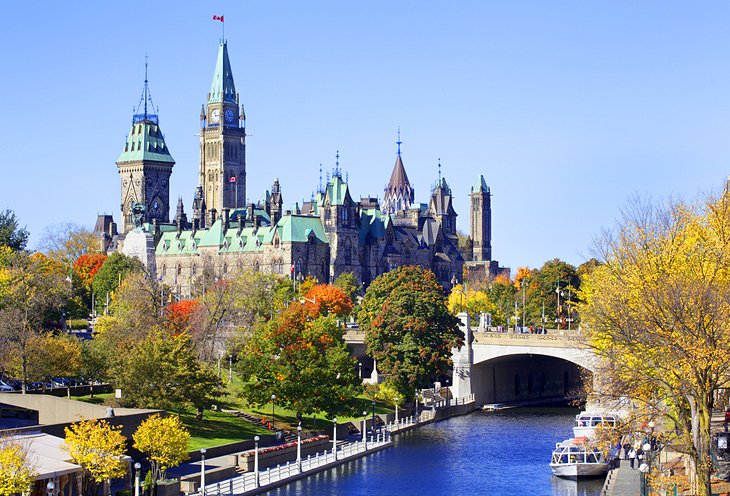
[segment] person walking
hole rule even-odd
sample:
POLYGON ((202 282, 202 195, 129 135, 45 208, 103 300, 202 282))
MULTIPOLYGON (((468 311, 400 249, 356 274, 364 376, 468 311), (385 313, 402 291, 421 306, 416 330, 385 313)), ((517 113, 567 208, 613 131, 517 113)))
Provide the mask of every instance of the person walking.
POLYGON ((634 448, 632 447, 629 452, 629 457, 630 467, 633 471, 637 454, 634 448))
POLYGON ((628 440, 624 443, 623 447, 624 451, 624 460, 629 460, 629 454, 631 447, 631 445, 629 441, 628 440))

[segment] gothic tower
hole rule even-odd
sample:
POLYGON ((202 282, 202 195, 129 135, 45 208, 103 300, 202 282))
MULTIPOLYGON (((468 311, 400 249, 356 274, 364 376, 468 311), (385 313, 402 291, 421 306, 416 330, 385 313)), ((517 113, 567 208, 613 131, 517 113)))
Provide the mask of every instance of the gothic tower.
POLYGON ((491 260, 491 197, 490 190, 481 174, 472 188, 470 195, 470 235, 473 245, 473 261, 487 261, 491 260))
POLYGON ((236 91, 228 55, 227 45, 224 41, 219 48, 212 84, 207 103, 201 110, 200 157, 199 186, 202 190, 206 206, 209 211, 215 209, 220 216, 224 209, 244 208, 246 203, 245 122, 245 113, 241 104, 239 110, 239 96, 236 91))
POLYGON ((155 112, 152 102, 147 79, 147 63, 145 63, 145 78, 142 98, 133 115, 132 128, 127 138, 124 149, 116 161, 121 181, 121 232, 126 233, 134 227, 131 215, 131 206, 134 201, 146 206, 146 222, 168 223, 169 219, 170 200, 169 187, 170 176, 175 163, 165 143, 164 136, 160 130, 158 116, 155 112))
POLYGON ((440 223, 443 231, 444 235, 455 239, 457 237, 456 230, 456 219, 457 215, 453 207, 452 194, 451 190, 445 179, 441 177, 440 166, 439 162, 439 178, 432 190, 432 194, 428 208, 430 216, 440 223))

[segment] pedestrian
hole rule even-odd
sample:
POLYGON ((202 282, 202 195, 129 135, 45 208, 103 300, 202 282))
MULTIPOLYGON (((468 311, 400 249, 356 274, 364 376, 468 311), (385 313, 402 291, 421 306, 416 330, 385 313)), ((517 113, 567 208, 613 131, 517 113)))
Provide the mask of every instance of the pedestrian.
POLYGON ((624 444, 623 446, 624 452, 624 460, 628 460, 629 458, 629 452, 631 448, 631 444, 627 440, 624 444))
POLYGON ((632 447, 629 452, 629 457, 630 467, 632 471, 634 468, 635 461, 637 454, 634 448, 632 447))
POLYGON ((645 453, 641 446, 636 452, 637 464, 639 467, 643 462, 645 457, 645 453))

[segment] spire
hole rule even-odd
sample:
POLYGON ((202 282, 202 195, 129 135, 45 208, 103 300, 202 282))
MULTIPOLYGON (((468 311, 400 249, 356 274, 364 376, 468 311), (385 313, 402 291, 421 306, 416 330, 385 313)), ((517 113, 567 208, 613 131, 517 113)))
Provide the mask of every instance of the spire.
POLYGON ((227 45, 224 41, 219 47, 218 55, 208 101, 209 104, 214 103, 219 103, 228 102, 237 104, 237 96, 232 72, 228 55, 227 45))
POLYGON ((341 179, 342 175, 340 167, 339 160, 340 155, 339 154, 339 150, 337 150, 336 155, 336 162, 335 167, 332 173, 332 178, 337 177, 341 179))
POLYGON ((475 183, 472 187, 472 193, 489 193, 490 191, 488 186, 483 176, 484 175, 479 175, 475 183))
POLYGON ((148 78, 148 56, 146 53, 145 58, 145 76, 143 90, 140 100, 133 114, 133 124, 145 121, 150 121, 156 124, 158 123, 158 115, 156 114, 154 105, 152 101, 151 93, 149 89, 148 78))
POLYGON ((411 186, 402 161, 400 147, 402 143, 400 139, 400 129, 398 132, 398 140, 396 143, 398 147, 396 161, 388 184, 385 188, 382 206, 382 211, 387 214, 393 214, 399 211, 409 209, 414 199, 414 190, 411 186))

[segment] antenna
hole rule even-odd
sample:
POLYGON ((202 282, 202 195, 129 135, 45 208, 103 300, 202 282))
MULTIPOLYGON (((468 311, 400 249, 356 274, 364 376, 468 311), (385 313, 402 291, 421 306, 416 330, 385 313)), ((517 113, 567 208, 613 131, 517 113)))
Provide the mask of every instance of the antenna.
POLYGON ((144 114, 145 120, 147 117, 147 107, 148 85, 148 55, 146 52, 145 57, 145 68, 144 93, 144 114))

